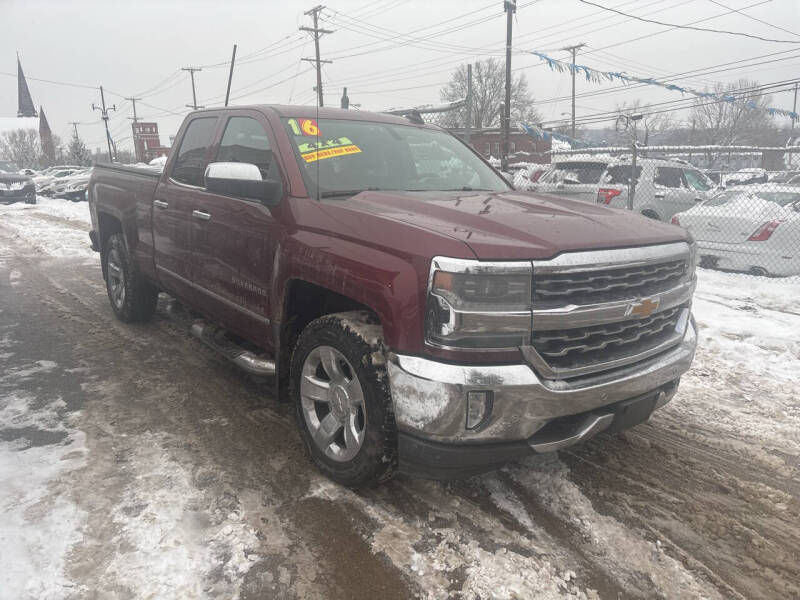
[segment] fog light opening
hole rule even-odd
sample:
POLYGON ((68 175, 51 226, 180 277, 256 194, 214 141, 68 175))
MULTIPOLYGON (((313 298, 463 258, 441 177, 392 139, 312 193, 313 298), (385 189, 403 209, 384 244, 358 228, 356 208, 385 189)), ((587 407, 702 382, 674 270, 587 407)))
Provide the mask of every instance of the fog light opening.
POLYGON ((475 430, 481 427, 487 420, 491 414, 493 406, 493 392, 490 390, 475 390, 467 392, 467 403, 466 430, 475 430))

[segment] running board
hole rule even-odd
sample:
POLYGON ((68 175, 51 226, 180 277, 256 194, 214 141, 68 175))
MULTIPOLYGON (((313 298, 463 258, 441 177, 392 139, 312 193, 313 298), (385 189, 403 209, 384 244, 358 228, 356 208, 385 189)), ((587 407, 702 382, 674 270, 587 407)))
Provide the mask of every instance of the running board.
POLYGON ((275 374, 276 368, 274 360, 262 358, 233 342, 224 335, 224 330, 200 321, 193 324, 190 331, 197 338, 208 346, 222 355, 243 370, 251 374, 262 376, 275 374))

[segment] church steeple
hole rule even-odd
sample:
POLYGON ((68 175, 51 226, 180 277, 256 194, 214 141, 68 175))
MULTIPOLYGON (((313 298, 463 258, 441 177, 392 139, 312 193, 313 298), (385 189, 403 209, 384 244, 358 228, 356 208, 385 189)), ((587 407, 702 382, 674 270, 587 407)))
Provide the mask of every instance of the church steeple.
POLYGON ((18 54, 17 53, 18 69, 18 117, 36 117, 38 116, 22 69, 18 54))
POLYGON ((48 166, 54 164, 55 160, 55 149, 52 134, 43 108, 40 105, 40 111, 39 116, 40 120, 39 125, 39 134, 42 153, 48 166))

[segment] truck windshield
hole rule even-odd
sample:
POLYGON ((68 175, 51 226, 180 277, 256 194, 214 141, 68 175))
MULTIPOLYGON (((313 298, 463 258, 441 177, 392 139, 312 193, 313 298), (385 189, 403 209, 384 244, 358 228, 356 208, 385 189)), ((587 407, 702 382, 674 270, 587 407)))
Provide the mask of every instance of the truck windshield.
POLYGON ((445 132, 409 125, 339 119, 312 119, 290 118, 283 121, 290 137, 310 195, 324 197, 343 197, 367 190, 428 191, 472 190, 505 191, 511 189, 495 170, 485 163, 457 139, 445 132))

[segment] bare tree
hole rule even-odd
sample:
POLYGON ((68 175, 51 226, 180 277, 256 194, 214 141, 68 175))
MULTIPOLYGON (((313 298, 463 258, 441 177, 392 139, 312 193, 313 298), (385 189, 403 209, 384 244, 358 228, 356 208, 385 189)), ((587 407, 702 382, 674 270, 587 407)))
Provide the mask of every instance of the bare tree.
MULTIPOLYGON (((646 146, 652 141, 651 138, 672 129, 674 125, 674 120, 673 115, 667 112, 660 112, 643 104, 639 98, 630 102, 627 101, 617 105, 617 112, 621 115, 630 116, 641 114, 642 118, 636 122, 636 131, 637 139, 646 146)), ((626 142, 630 144, 633 140, 633 131, 631 128, 626 134, 626 142)))
MULTIPOLYGON (((720 97, 728 96, 736 99, 732 102, 724 101, 717 98, 696 98, 692 114, 695 125, 694 139, 696 144, 707 145, 728 145, 758 143, 765 143, 777 134, 777 130, 765 108, 771 104, 771 96, 763 94, 760 90, 757 82, 745 79, 741 79, 730 85, 716 84, 711 92, 720 97)), ((707 153, 710 165, 719 158, 719 153, 707 153)))
MULTIPOLYGON (((472 126, 476 128, 500 127, 500 107, 504 100, 505 72, 503 63, 493 58, 475 62, 473 70, 473 86, 472 126)), ((534 107, 534 101, 523 73, 512 78, 511 103, 512 128, 513 122, 538 123, 541 119, 540 114, 534 107)), ((466 98, 467 94, 467 68, 463 64, 453 74, 449 83, 441 89, 440 96, 442 100, 450 102, 466 98)), ((446 114, 447 118, 442 119, 441 124, 448 127, 463 127, 466 122, 466 108, 446 114)))
POLYGON ((34 129, 17 129, 4 132, 0 138, 0 157, 13 162, 20 168, 38 168, 40 164, 41 154, 41 149, 38 132, 34 129))

